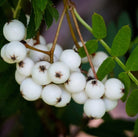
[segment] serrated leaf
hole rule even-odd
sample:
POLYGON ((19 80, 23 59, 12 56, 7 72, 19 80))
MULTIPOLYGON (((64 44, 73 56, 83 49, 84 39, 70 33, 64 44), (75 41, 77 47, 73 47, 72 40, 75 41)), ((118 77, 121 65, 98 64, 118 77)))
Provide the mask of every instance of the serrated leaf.
POLYGON ((120 73, 118 77, 119 77, 120 80, 124 83, 125 87, 125 89, 124 93, 125 93, 121 100, 124 102, 125 101, 126 101, 128 94, 131 82, 129 77, 125 72, 121 72, 123 73, 120 73))
POLYGON ((48 2, 48 0, 32 0, 33 10, 34 8, 35 20, 34 18, 35 24, 35 29, 36 31, 39 27, 41 23, 43 17, 44 11, 48 2))
POLYGON ((93 33, 94 37, 95 37, 99 39, 105 38, 107 34, 106 26, 104 20, 102 16, 96 13, 95 12, 92 16, 92 23, 93 33))
MULTIPOLYGON (((96 40, 90 40, 85 43, 87 49, 90 55, 91 54, 92 54, 97 50, 98 46, 98 41, 96 40)), ((86 57, 86 53, 85 52, 84 47, 81 47, 78 51, 80 56, 82 57, 86 57)))
POLYGON ((127 68, 131 71, 138 71, 138 44, 136 47, 131 53, 126 63, 127 68))
POLYGON ((98 70, 97 75, 99 80, 103 80, 104 77, 111 72, 112 72, 113 68, 115 67, 115 63, 112 57, 108 57, 101 65, 98 70))
POLYGON ((124 55, 127 51, 129 47, 131 38, 131 31, 129 26, 127 25, 125 26, 124 26, 119 30, 114 39, 112 44, 111 51, 112 56, 120 56, 124 55))
POLYGON ((128 98, 126 104, 126 111, 129 116, 135 116, 138 112, 138 89, 135 90, 134 89, 128 98))
POLYGON ((138 118, 135 122, 134 131, 135 136, 138 136, 138 118))

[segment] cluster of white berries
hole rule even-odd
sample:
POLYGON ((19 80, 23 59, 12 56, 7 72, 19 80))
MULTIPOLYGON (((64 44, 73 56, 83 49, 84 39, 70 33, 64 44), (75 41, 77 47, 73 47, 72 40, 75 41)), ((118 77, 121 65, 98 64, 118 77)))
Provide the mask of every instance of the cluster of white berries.
MULTIPOLYGON (((11 22, 5 24, 3 30, 4 37, 10 42, 2 47, 1 52, 1 56, 5 62, 10 63, 16 63, 15 79, 20 86, 20 91, 24 99, 29 100, 27 101, 32 101, 36 100, 40 98, 46 103, 57 107, 64 107, 70 102, 71 98, 78 104, 84 104, 84 113, 89 117, 100 118, 104 115, 106 111, 109 111, 115 108, 119 99, 123 96, 124 87, 123 83, 119 80, 115 78, 111 78, 107 80, 107 75, 102 82, 94 78, 94 75, 91 69, 89 70, 87 75, 84 75, 79 68, 81 64, 87 62, 87 58, 81 58, 78 53, 71 49, 67 49, 63 51, 60 45, 57 44, 54 53, 54 63, 50 64, 48 59, 50 59, 48 55, 34 50, 26 49, 23 43, 19 42, 24 39, 28 45, 32 46, 40 50, 48 51, 52 48, 52 43, 46 44, 45 40, 41 35, 39 38, 40 44, 34 44, 36 43, 34 39, 29 39, 25 40, 26 31, 24 25, 20 21, 16 20, 12 20, 11 22)), ((96 72, 102 63, 108 56, 103 52, 98 52, 91 56, 96 72)))

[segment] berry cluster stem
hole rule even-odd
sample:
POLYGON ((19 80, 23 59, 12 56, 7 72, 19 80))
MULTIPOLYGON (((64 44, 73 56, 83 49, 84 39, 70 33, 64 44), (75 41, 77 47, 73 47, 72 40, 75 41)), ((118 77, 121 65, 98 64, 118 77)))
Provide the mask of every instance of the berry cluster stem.
POLYGON ((16 7, 14 11, 13 9, 13 18, 17 18, 18 12, 20 11, 21 7, 21 0, 18 0, 17 6, 16 7))
POLYGON ((60 30, 63 20, 67 7, 67 3, 66 2, 60 18, 57 30, 55 36, 52 47, 50 51, 50 63, 53 63, 53 57, 55 48, 57 41, 60 30))
POLYGON ((85 44, 83 38, 81 34, 77 20, 73 9, 74 9, 74 6, 70 5, 73 6, 71 8, 71 12, 74 23, 76 27, 76 29, 80 38, 80 39, 82 43, 87 56, 89 62, 92 70, 94 74, 94 76, 97 80, 98 79, 93 65, 89 54, 85 44))
MULTIPOLYGON (((138 85, 138 81, 136 77, 129 71, 128 70, 127 68, 123 63, 118 57, 113 58, 115 59, 115 60, 122 69, 127 72, 128 76, 130 77, 133 82, 135 82, 136 85, 138 85)), ((73 10, 75 15, 78 20, 86 29, 92 33, 93 33, 93 30, 91 26, 90 26, 82 19, 78 13, 75 8, 73 10)), ((99 41, 102 45, 107 51, 111 56, 111 49, 106 42, 102 39, 99 40, 99 41)))

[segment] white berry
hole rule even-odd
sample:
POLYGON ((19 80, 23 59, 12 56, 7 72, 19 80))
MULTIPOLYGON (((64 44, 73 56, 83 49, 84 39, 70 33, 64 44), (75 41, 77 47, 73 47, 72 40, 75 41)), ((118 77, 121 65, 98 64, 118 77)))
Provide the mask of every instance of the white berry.
POLYGON ((41 96, 43 101, 48 104, 51 105, 55 105, 59 102, 61 101, 62 91, 60 87, 54 84, 50 84, 46 86, 45 86, 42 91, 42 95, 41 96))
POLYGON ((40 44, 45 45, 46 45, 46 40, 45 39, 41 34, 39 37, 40 44))
POLYGON ((40 99, 41 91, 42 91, 42 87, 34 82, 31 78, 27 78, 21 83, 20 90, 20 91, 23 97, 24 98, 29 101, 33 101, 38 99, 39 97, 40 99))
POLYGON ((84 104, 88 98, 85 91, 80 91, 82 92, 74 93, 73 92, 72 97, 75 102, 79 104, 84 104))
POLYGON ((48 71, 47 71, 50 65, 51 64, 45 61, 39 61, 41 62, 37 62, 34 66, 32 70, 32 78, 37 84, 41 85, 45 85, 50 83, 51 81, 51 80, 48 74, 48 71))
POLYGON ((31 75, 32 69, 34 65, 34 62, 32 61, 33 60, 27 57, 25 59, 16 64, 17 71, 21 74, 25 76, 27 76, 31 75))
POLYGON ((93 99, 97 99, 103 96, 105 91, 103 83, 98 80, 94 79, 92 80, 91 80, 87 82, 85 90, 87 95, 88 95, 88 97, 93 99))
POLYGON ((64 50, 61 55, 60 57, 60 61, 64 62, 71 70, 73 70, 79 67, 81 63, 81 58, 78 54, 78 52, 77 54, 74 50, 70 49, 66 49, 68 50, 64 50))
MULTIPOLYGON (((32 50, 30 50, 29 56, 34 62, 43 61, 49 61, 49 56, 48 55, 38 51, 32 50)), ((48 51, 48 49, 45 45, 39 44, 37 45, 33 46, 37 49, 45 51, 48 51)))
POLYGON ((108 58, 108 56, 105 52, 99 51, 100 52, 96 52, 92 57, 92 62, 94 66, 98 67, 103 63, 106 58, 108 58))
POLYGON ((25 32, 26 32, 24 24, 18 20, 15 19, 11 21, 6 23, 3 28, 3 33, 5 38, 9 41, 19 41, 23 40, 25 36, 25 32))
POLYGON ((84 75, 82 73, 78 72, 72 72, 69 78, 65 84, 65 88, 71 93, 74 93, 79 92, 83 90, 84 90, 86 83, 86 79, 84 75))
POLYGON ((24 79, 25 81, 26 76, 21 74, 16 70, 15 73, 15 78, 16 82, 20 85, 23 81, 24 79))
POLYGON ((52 82, 57 83, 55 84, 60 84, 65 82, 65 80, 66 82, 69 77, 70 73, 70 71, 67 65, 62 62, 56 62, 54 63, 49 67, 48 72, 50 79, 51 77, 52 82))
POLYGON ((105 83, 105 96, 110 99, 115 100, 120 99, 124 94, 124 85, 119 79, 113 78, 108 79, 105 83))
POLYGON ((101 99, 89 99, 85 102, 84 107, 84 112, 88 117, 97 118, 102 118, 104 116, 105 112, 105 105, 103 100, 101 99))
POLYGON ((118 100, 112 100, 105 97, 104 96, 103 100, 105 104, 106 111, 110 111, 114 109, 117 105, 118 104, 118 100))
POLYGON ((59 87, 62 89, 62 93, 60 102, 59 102, 54 106, 59 107, 64 107, 70 102, 71 98, 71 94, 65 90, 66 89, 62 86, 59 87))
POLYGON ((5 54, 7 57, 8 58, 15 63, 18 62, 22 61, 26 56, 27 52, 26 48, 21 42, 17 41, 13 41, 9 43, 8 43, 5 50, 5 54))

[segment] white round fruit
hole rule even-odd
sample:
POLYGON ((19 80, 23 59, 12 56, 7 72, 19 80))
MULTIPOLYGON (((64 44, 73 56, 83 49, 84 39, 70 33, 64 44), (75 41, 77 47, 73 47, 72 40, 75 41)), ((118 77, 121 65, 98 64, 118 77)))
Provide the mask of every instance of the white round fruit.
MULTIPOLYGON (((62 47, 58 44, 56 44, 54 52, 54 62, 58 61, 60 56, 63 51, 62 47)), ((53 43, 49 43, 45 46, 47 46, 49 50, 51 50, 53 43)))
POLYGON ((118 104, 118 100, 112 100, 105 97, 104 96, 103 100, 105 104, 106 111, 110 111, 114 109, 117 105, 118 104))
POLYGON ((54 106, 59 107, 64 107, 70 102, 71 98, 71 94, 65 90, 66 89, 62 86, 59 87, 62 89, 62 93, 60 102, 59 102, 54 106))
POLYGON ((93 79, 93 80, 88 81, 85 88, 85 91, 88 97, 92 99, 97 99, 101 98, 104 94, 105 90, 105 88, 102 82, 98 81, 100 80, 93 79))
POLYGON ((15 73, 15 78, 16 82, 20 85, 23 81, 24 80, 26 79, 26 76, 21 74, 16 70, 15 73))
POLYGON ((105 109, 105 105, 103 100, 101 99, 89 99, 85 102, 84 107, 84 112, 88 117, 97 118, 102 118, 104 115, 106 110, 105 109))
POLYGON ((43 101, 48 104, 51 105, 55 105, 59 102, 61 101, 62 91, 60 87, 54 84, 50 84, 48 85, 43 88, 41 96, 43 101))
POLYGON ((79 92, 83 90, 84 90, 84 89, 86 85, 86 79, 84 75, 82 73, 78 72, 72 72, 70 75, 69 79, 67 80, 65 84, 65 88, 71 93, 74 93, 79 92))
POLYGON ((68 79, 70 75, 70 71, 67 65, 62 62, 56 62, 52 64, 51 65, 48 70, 49 78, 50 76, 51 81, 57 84, 61 84, 68 80, 68 79))
POLYGON ((70 49, 66 49, 68 50, 64 50, 61 55, 60 57, 60 61, 64 62, 71 70, 73 70, 79 67, 81 63, 81 58, 78 54, 78 52, 77 54, 74 50, 70 49))
MULTIPOLYGON (((29 56, 34 62, 43 61, 49 61, 49 59, 50 59, 48 55, 38 51, 32 50, 30 50, 29 55, 29 56)), ((48 51, 48 49, 45 45, 39 44, 37 45, 33 46, 37 49, 45 51, 48 51)))
POLYGON ((40 44, 45 45, 46 45, 46 40, 45 39, 41 34, 39 37, 40 44))
POLYGON ((125 88, 123 83, 118 79, 114 78, 112 78, 108 79, 105 83, 105 96, 110 99, 115 100, 120 99, 124 94, 124 88, 125 88))
POLYGON ((48 71, 47 71, 50 65, 51 64, 45 61, 39 61, 41 62, 37 62, 34 66, 32 70, 32 78, 37 84, 41 85, 45 85, 50 83, 51 81, 51 80, 48 74, 48 71))
POLYGON ((74 93, 73 92, 72 97, 75 102, 79 104, 84 104, 88 98, 85 92, 86 91, 80 91, 82 92, 74 93))
POLYGON ((4 61, 10 64, 15 63, 14 61, 7 57, 5 53, 6 53, 6 48, 8 44, 5 44, 1 49, 1 56, 4 61))
POLYGON ((42 91, 42 86, 41 86, 37 84, 30 78, 26 78, 21 84, 20 87, 20 91, 23 97, 24 98, 29 101, 33 101, 39 99, 42 91))
POLYGON ((27 76, 31 75, 32 69, 34 65, 34 62, 32 61, 33 60, 27 57, 25 59, 21 61, 16 64, 16 68, 19 73, 25 76, 27 76))
POLYGON ((108 58, 108 56, 105 52, 99 51, 100 52, 96 52, 92 57, 92 62, 94 66, 99 68, 99 67, 104 61, 104 60, 108 58))
POLYGON ((26 56, 27 52, 26 48, 21 42, 17 41, 13 41, 9 43, 8 43, 6 47, 5 52, 6 57, 10 59, 11 61, 15 63, 18 62, 22 61, 26 56))
POLYGON ((3 33, 5 38, 9 41, 20 41, 24 39, 26 32, 26 30, 24 24, 18 20, 14 19, 15 20, 11 20, 11 21, 6 23, 3 28, 3 33))

